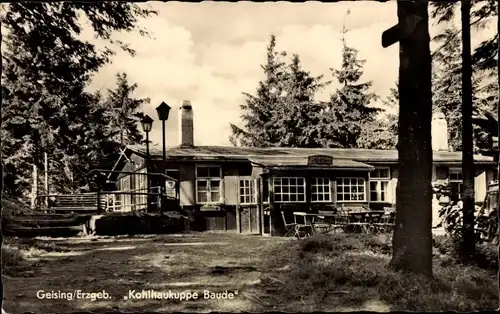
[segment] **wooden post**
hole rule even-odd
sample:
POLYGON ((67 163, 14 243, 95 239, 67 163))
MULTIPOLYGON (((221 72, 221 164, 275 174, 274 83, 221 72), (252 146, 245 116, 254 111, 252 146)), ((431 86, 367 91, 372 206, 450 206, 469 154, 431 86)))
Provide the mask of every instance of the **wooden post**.
POLYGON ((31 208, 34 209, 36 208, 36 200, 38 192, 37 193, 38 187, 37 173, 37 169, 36 165, 33 165, 33 173, 32 194, 31 204, 31 208))
POLYGON ((278 215, 275 210, 274 197, 274 184, 273 175, 271 172, 269 175, 269 200, 270 220, 270 235, 273 236, 277 236, 278 234, 276 227, 277 221, 277 217, 278 215))
MULTIPOLYGON (((306 209, 305 211, 306 213, 310 213, 312 212, 311 205, 311 190, 310 188, 312 183, 312 179, 310 175, 307 173, 304 178, 305 182, 305 188, 304 186, 305 192, 306 209)), ((307 215, 303 217, 304 223, 308 224, 313 227, 311 231, 313 235, 314 233, 314 228, 312 220, 312 217, 307 215)))
POLYGON ((97 198, 97 212, 100 213, 101 213, 100 202, 100 198, 101 196, 99 190, 96 192, 97 198))
MULTIPOLYGON (((45 151, 44 156, 44 172, 45 180, 44 184, 45 192, 46 195, 49 195, 49 191, 48 174, 48 170, 49 172, 48 165, 48 155, 45 151)), ((48 208, 48 197, 45 197, 45 207, 48 208)))
POLYGON ((236 225, 237 233, 241 233, 241 224, 240 205, 240 193, 239 184, 239 180, 238 178, 237 189, 236 187, 237 192, 236 203, 236 225))
POLYGON ((255 182, 255 186, 254 186, 256 194, 257 211, 258 215, 258 226, 259 234, 263 236, 263 208, 261 199, 262 197, 261 189, 260 189, 262 178, 258 178, 253 182, 255 182))
POLYGON ((382 39, 384 48, 399 41, 400 46, 399 63, 399 115, 398 168, 399 174, 396 193, 397 201, 396 219, 393 238, 393 254, 391 264, 394 268, 416 273, 432 276, 432 190, 431 186, 432 172, 431 126, 432 104, 431 80, 432 76, 429 31, 428 2, 423 0, 417 1, 397 1, 399 24, 384 33, 382 39))
MULTIPOLYGON (((498 134, 497 132, 498 139, 497 162, 497 183, 499 187, 499 191, 496 193, 500 193, 500 96, 497 105, 497 122, 498 134)), ((497 244, 500 240, 500 196, 497 196, 497 201, 496 208, 497 212, 496 216, 497 224, 497 231, 496 229, 497 237, 497 244)), ((497 80, 499 91, 500 89, 500 35, 497 38, 497 80)), ((500 34, 500 5, 500 1, 497 1, 497 33, 500 34)), ((497 270, 497 279, 500 274, 500 267, 497 270)), ((499 295, 499 303, 500 301, 500 293, 499 295)))

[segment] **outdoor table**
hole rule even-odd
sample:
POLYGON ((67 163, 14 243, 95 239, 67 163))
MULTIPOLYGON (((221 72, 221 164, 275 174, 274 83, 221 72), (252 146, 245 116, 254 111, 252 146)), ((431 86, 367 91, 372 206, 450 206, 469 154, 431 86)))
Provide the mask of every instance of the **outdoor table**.
POLYGON ((380 216, 384 215, 385 212, 381 210, 365 210, 363 211, 356 211, 348 212, 349 216, 350 216, 353 218, 356 216, 361 216, 360 220, 359 218, 358 220, 362 222, 373 222, 372 219, 375 216, 380 216), (369 217, 368 219, 366 218, 369 217))
MULTIPOLYGON (((320 213, 322 214, 316 213, 297 212, 293 212, 295 221, 296 223, 296 216, 302 216, 304 220, 304 225, 302 226, 307 226, 311 228, 312 232, 312 234, 316 234, 320 233, 315 229, 314 222, 315 218, 324 217, 338 217, 338 214, 332 213, 320 213)), ((333 225, 331 224, 329 223, 329 225, 333 225)))
MULTIPOLYGON (((354 211, 347 213, 352 220, 353 216, 358 215, 362 217, 359 222, 351 221, 347 224, 353 226, 358 229, 362 232, 366 233, 370 233, 371 228, 369 227, 374 223, 371 219, 374 215, 381 216, 386 212, 378 210, 366 210, 364 211, 354 211)), ((302 226, 306 226, 311 228, 313 234, 317 234, 319 233, 315 227, 315 218, 321 218, 328 217, 337 218, 341 216, 337 213, 314 213, 298 212, 294 212, 294 219, 297 224, 297 216, 303 217, 303 222, 302 226)), ((326 223, 330 226, 334 225, 336 223, 326 223)))

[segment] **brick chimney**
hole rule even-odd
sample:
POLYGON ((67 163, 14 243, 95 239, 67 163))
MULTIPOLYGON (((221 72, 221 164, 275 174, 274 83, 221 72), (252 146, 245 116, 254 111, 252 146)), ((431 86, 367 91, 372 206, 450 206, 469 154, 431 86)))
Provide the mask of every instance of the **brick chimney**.
POLYGON ((431 126, 432 140, 432 151, 449 151, 448 140, 448 129, 447 122, 445 116, 442 111, 438 109, 438 110, 434 111, 433 113, 431 126))
POLYGON ((179 109, 179 142, 181 147, 194 147, 194 134, 193 115, 192 106, 190 100, 183 100, 179 109))

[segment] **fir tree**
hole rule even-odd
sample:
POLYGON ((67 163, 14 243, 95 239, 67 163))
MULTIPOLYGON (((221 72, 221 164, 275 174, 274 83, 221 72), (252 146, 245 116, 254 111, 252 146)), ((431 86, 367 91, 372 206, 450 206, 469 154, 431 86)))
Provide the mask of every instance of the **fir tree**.
MULTIPOLYGON (((19 197, 26 196, 31 182, 32 165, 36 165, 38 169, 43 169, 43 154, 47 153, 49 157, 49 178, 55 191, 68 188, 65 180, 66 176, 59 176, 64 172, 74 181, 75 176, 71 175, 71 167, 78 168, 75 161, 90 153, 80 145, 83 141, 91 141, 85 134, 94 121, 90 114, 95 103, 95 97, 84 91, 92 75, 103 65, 111 59, 112 51, 108 48, 101 52, 97 51, 94 45, 81 40, 78 36, 82 29, 79 20, 79 14, 84 13, 88 18, 96 36, 108 40, 112 31, 130 31, 135 28, 138 17, 146 17, 156 12, 139 8, 136 4, 109 2, 93 5, 65 2, 57 3, 10 3, 1 14, 2 25, 8 30, 2 38, 3 47, 2 64, 2 92, 4 96, 2 110, 2 153, 5 169, 4 175, 6 191, 10 196, 19 197)), ((114 43, 133 54, 131 49, 122 43, 114 43)), ((98 124, 96 128, 105 129, 102 124, 98 124)))
POLYGON ((113 140, 123 145, 138 144, 142 139, 142 135, 137 126, 142 116, 138 111, 143 104, 147 104, 150 100, 149 98, 141 99, 132 98, 132 95, 139 85, 135 84, 130 85, 126 73, 118 73, 116 76, 117 80, 116 85, 116 89, 112 90, 108 90, 108 93, 105 105, 108 109, 108 118, 110 122, 109 126, 116 135, 113 140))
POLYGON ((334 76, 338 81, 341 86, 341 88, 331 95, 330 101, 324 104, 324 112, 321 123, 323 131, 320 140, 322 146, 329 147, 340 147, 351 148, 360 146, 358 141, 364 127, 373 122, 379 110, 375 108, 369 107, 370 103, 377 98, 376 94, 369 91, 372 84, 370 81, 366 82, 360 82, 363 72, 364 60, 358 58, 358 50, 347 45, 345 35, 347 32, 344 27, 342 42, 343 44, 342 65, 339 70, 332 70, 334 76))
MULTIPOLYGON (((462 115, 461 111, 462 97, 462 66, 461 49, 456 48, 461 46, 461 41, 459 37, 455 36, 457 29, 451 26, 442 33, 433 38, 434 41, 444 45, 434 53, 433 62, 433 106, 440 109, 444 114, 447 120, 448 128, 448 135, 450 150, 455 151, 461 151, 462 147, 462 115)), ((492 110, 491 102, 489 102, 491 90, 488 89, 492 84, 484 84, 488 77, 485 73, 489 70, 483 70, 474 65, 473 72, 472 83, 473 103, 475 112, 480 112, 492 110)), ((488 138, 485 138, 481 132, 481 128, 476 126, 474 131, 475 135, 474 141, 475 147, 477 153, 481 148, 488 145, 488 138)))
POLYGON ((285 88, 285 96, 282 98, 283 104, 279 107, 280 111, 275 116, 276 125, 279 126, 279 141, 278 146, 283 147, 321 147, 321 142, 318 140, 321 132, 318 127, 322 106, 316 101, 315 97, 318 91, 331 82, 322 82, 323 76, 321 75, 316 77, 312 76, 310 72, 303 69, 299 57, 296 53, 292 58, 291 63, 287 68, 287 72, 285 88))
POLYGON ((265 79, 259 82, 255 96, 244 92, 247 100, 241 106, 243 113, 241 116, 245 126, 241 128, 231 123, 232 134, 230 140, 233 145, 238 145, 250 147, 263 147, 276 146, 279 140, 276 125, 273 124, 275 121, 274 115, 279 111, 282 101, 286 71, 286 65, 281 59, 287 53, 276 51, 276 36, 272 34, 267 49, 267 63, 261 66, 265 75, 265 79))
POLYGON ((396 149, 398 134, 398 116, 397 112, 399 105, 398 85, 396 82, 396 87, 390 89, 390 94, 383 101, 385 108, 371 123, 367 123, 363 128, 358 141, 359 146, 363 148, 376 149, 396 149))

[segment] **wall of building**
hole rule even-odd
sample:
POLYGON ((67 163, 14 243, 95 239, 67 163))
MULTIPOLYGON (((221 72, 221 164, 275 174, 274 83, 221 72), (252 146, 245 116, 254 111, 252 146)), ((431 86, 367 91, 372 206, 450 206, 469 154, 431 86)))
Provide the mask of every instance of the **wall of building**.
POLYGON ((222 165, 222 169, 224 177, 224 205, 237 205, 238 201, 239 181, 239 170, 237 165, 232 163, 229 163, 222 165))
POLYGON ((196 204, 196 197, 195 182, 196 178, 195 173, 195 165, 192 163, 183 163, 179 165, 180 173, 180 206, 191 206, 196 204))

